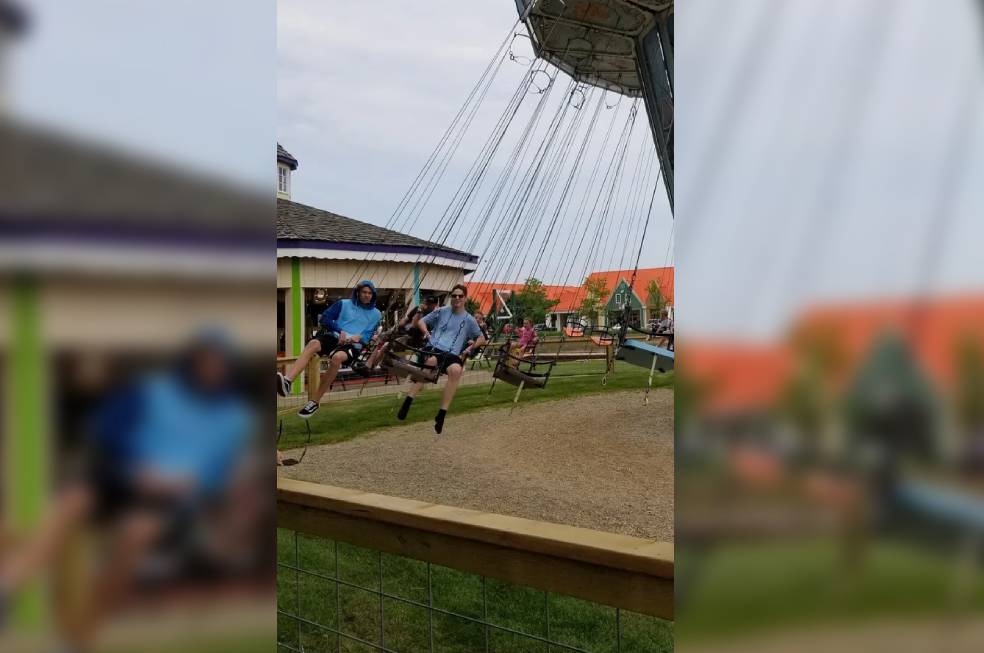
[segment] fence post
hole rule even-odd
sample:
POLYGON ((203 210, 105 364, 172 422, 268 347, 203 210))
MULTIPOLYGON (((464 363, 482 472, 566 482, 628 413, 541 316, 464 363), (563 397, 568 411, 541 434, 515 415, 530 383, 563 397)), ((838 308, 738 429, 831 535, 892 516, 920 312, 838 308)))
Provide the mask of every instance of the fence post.
POLYGON ((321 371, 320 372, 321 365, 320 356, 314 354, 311 358, 307 366, 305 374, 306 378, 305 386, 309 396, 313 395, 317 389, 319 384, 321 371))

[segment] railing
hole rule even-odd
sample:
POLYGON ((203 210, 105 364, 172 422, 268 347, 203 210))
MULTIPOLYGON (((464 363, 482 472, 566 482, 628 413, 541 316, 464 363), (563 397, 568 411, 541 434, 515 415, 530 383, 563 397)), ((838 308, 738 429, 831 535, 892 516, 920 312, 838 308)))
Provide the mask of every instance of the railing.
POLYGON ((646 652, 672 650, 673 584, 673 544, 285 479, 278 479, 278 639, 280 651, 460 651, 502 651, 646 652))

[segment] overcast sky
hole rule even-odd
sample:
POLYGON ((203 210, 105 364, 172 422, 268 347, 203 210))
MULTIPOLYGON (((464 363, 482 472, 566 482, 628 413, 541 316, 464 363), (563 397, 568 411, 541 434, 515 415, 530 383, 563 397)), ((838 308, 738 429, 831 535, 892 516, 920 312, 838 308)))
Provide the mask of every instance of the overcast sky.
MULTIPOLYGON (((518 17, 512 0, 462 3, 458 0, 435 0, 419 3, 388 0, 355 3, 342 0, 284 0, 278 4, 278 140, 301 162, 293 176, 292 199, 372 223, 384 225, 518 17)), ((507 60, 443 180, 412 233, 427 238, 524 73, 522 66, 507 60)), ((578 273, 569 271, 571 257, 579 257, 574 267, 619 267, 628 260, 630 234, 640 233, 635 204, 617 205, 610 211, 613 228, 605 251, 589 261, 591 240, 578 252, 559 248, 537 273, 542 279, 579 283, 578 273)), ((643 248, 643 267, 672 263, 671 235, 672 221, 664 191, 660 188, 643 248)), ((626 157, 623 190, 616 194, 624 197, 641 157, 655 150, 644 112, 639 114, 626 157)), ((505 154, 531 114, 536 98, 530 96, 523 104, 501 150, 505 154)), ((628 100, 616 109, 603 111, 596 130, 600 132, 617 118, 616 134, 628 116, 628 100)), ((476 275, 524 277, 534 266, 479 270, 476 275)), ((454 236, 448 241, 459 246, 478 214, 463 218, 460 238, 454 236)), ((560 108, 562 91, 556 90, 543 124, 560 108)), ((559 223, 572 232, 576 211, 564 211, 559 223)), ((503 168, 495 159, 486 178, 492 180, 503 168)), ((611 157, 592 144, 588 156, 611 157)), ((514 51, 529 54, 529 47, 519 39, 514 51)), ((568 79, 563 73, 557 80, 558 89, 566 86, 568 79)), ((651 190, 657 170, 654 166, 648 179, 651 190)), ((605 104, 614 105, 617 98, 610 94, 605 104)), ((472 252, 485 253, 481 241, 472 252)), ((542 241, 543 230, 532 237, 542 241)))
POLYGON ((742 0, 736 3, 692 0, 677 8, 677 120, 676 167, 678 228, 676 241, 678 325, 688 334, 759 338, 774 335, 805 306, 828 301, 984 291, 984 123, 984 50, 979 29, 983 21, 969 1, 895 0, 891 3, 850 0, 742 0))
POLYGON ((163 2, 21 0, 32 23, 26 37, 16 46, 9 67, 9 108, 16 114, 37 122, 152 158, 269 189, 274 183, 271 142, 275 135, 276 7, 274 0, 170 0, 163 2))

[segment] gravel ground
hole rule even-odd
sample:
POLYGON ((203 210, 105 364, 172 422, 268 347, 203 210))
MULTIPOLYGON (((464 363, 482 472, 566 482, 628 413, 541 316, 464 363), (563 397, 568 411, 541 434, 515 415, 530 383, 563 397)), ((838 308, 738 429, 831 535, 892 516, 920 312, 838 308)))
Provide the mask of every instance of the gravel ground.
POLYGON ((633 391, 517 406, 512 415, 504 408, 459 415, 450 412, 442 435, 434 434, 432 421, 382 430, 342 443, 309 448, 302 465, 279 469, 287 477, 420 500, 669 541, 673 538, 673 392, 667 388, 652 391, 648 407, 643 405, 641 392, 633 391))

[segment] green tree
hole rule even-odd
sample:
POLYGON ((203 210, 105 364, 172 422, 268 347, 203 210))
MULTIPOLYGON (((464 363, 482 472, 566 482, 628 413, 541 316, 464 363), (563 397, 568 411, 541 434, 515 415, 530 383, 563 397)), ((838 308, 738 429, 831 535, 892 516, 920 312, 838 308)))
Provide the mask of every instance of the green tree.
POLYGON ((667 305, 667 300, 662 291, 657 281, 654 279, 649 282, 646 289, 647 295, 647 306, 650 318, 659 318, 663 310, 667 305))
POLYGON ((593 325, 597 324, 599 315, 602 309, 606 304, 609 293, 606 281, 602 278, 595 278, 587 277, 583 285, 584 293, 584 298, 579 307, 579 311, 580 315, 587 318, 593 325))
POLYGON ((979 343, 970 337, 964 337, 959 343, 956 353, 957 380, 956 403, 958 421, 964 432, 969 434, 984 428, 984 354, 979 343))
POLYGON ((548 312, 558 304, 559 300, 549 300, 544 284, 538 279, 530 278, 525 283, 522 290, 513 293, 509 300, 514 319, 518 325, 524 319, 531 319, 535 324, 544 322, 548 312))
POLYGON ((478 301, 472 297, 468 297, 465 302, 465 310, 472 315, 480 309, 480 305, 478 301))

